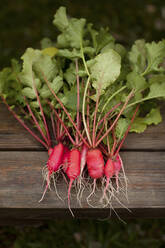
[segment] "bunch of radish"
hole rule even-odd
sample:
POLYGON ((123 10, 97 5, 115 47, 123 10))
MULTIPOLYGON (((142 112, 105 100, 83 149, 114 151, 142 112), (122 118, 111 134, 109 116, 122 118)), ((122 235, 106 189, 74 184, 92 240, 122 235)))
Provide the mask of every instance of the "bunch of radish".
POLYGON ((95 198, 99 191, 98 207, 112 207, 113 200, 117 200, 121 205, 120 194, 124 194, 127 199, 127 180, 120 152, 123 144, 129 132, 143 132, 149 124, 158 124, 161 120, 160 110, 156 99, 165 99, 164 71, 160 66, 164 59, 162 55, 165 50, 165 42, 161 41, 157 43, 148 43, 138 40, 128 52, 122 45, 117 43, 107 29, 95 30, 91 24, 86 24, 86 19, 67 18, 65 7, 61 7, 55 15, 53 23, 61 32, 57 38, 56 45, 48 39, 42 40, 42 50, 28 48, 21 58, 24 63, 13 60, 11 67, 3 69, 0 73, 0 94, 3 102, 18 121, 48 152, 48 159, 46 165, 42 170, 45 183, 45 188, 40 201, 46 201, 46 194, 53 181, 58 199, 62 200, 56 186, 57 180, 63 180, 68 186, 67 196, 69 209, 73 215, 70 205, 72 186, 76 189, 78 204, 82 205, 83 191, 87 191, 86 200, 91 207, 94 196, 95 198), (158 52, 158 56, 152 53, 153 46, 158 52), (142 53, 138 48, 147 51, 142 53), (160 89, 155 91, 156 87, 160 89))

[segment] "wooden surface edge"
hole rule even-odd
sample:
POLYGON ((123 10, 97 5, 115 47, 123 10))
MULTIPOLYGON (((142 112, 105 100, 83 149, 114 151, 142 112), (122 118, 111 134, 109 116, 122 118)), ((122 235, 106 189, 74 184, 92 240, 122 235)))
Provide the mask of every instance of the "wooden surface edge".
MULTIPOLYGON (((0 104, 0 150, 44 150, 44 147, 35 140, 18 122, 19 121, 15 120, 13 116, 12 116, 4 105, 0 104)), ((165 150, 165 114, 163 111, 163 117, 164 121, 158 125, 157 126, 153 125, 149 126, 145 132, 140 134, 133 133, 129 133, 128 138, 127 136, 126 140, 123 145, 123 149, 130 150, 150 150, 148 149, 155 150, 165 150)), ((54 141, 53 139, 52 137, 52 141, 54 141)))

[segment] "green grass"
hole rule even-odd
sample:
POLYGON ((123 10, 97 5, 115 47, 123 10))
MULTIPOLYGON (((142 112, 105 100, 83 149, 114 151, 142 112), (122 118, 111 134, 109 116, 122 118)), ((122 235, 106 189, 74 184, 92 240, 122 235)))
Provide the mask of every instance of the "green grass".
POLYGON ((60 220, 52 222, 47 222, 43 224, 38 227, 6 227, 0 228, 0 248, 54 248, 58 247, 63 248, 129 248, 141 248, 145 247, 154 248, 163 248, 165 244, 165 220, 156 220, 152 219, 148 220, 135 220, 127 220, 127 224, 124 224, 118 220, 97 221, 97 220, 60 220))

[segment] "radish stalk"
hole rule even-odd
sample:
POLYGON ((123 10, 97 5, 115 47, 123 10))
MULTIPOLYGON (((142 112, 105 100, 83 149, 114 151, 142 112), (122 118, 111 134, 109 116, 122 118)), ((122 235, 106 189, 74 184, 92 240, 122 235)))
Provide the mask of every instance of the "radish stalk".
MULTIPOLYGON (((76 71, 77 85, 77 128, 79 131, 80 126, 79 113, 80 98, 80 87, 79 82, 78 67, 78 61, 76 60, 75 64, 76 62, 76 71)), ((78 134, 76 131, 76 144, 80 143, 79 142, 78 138, 78 134)))
POLYGON ((115 120, 111 126, 107 131, 108 132, 104 132, 106 133, 97 141, 96 146, 97 147, 102 140, 106 137, 115 125, 120 117, 122 113, 125 109, 128 103, 128 102, 133 95, 134 90, 132 90, 128 96, 122 108, 117 116, 115 120))
POLYGON ((32 117, 34 122, 35 123, 37 128, 42 136, 46 142, 49 147, 50 144, 48 140, 44 134, 37 120, 32 111, 30 106, 27 101, 26 97, 24 97, 25 101, 27 105, 28 110, 32 117))
POLYGON ((54 113, 63 127, 70 140, 73 145, 76 145, 75 141, 73 140, 67 128, 62 120, 59 116, 57 112, 51 103, 48 101, 48 103, 52 109, 54 113))
POLYGON ((4 102, 8 109, 18 121, 34 138, 39 142, 48 150, 48 145, 44 142, 32 131, 31 130, 19 117, 11 108, 7 103, 5 99, 3 98, 5 97, 2 97, 2 101, 4 102))
POLYGON ((80 155, 81 157, 79 150, 77 149, 72 149, 69 154, 69 161, 68 166, 66 172, 67 175, 70 180, 69 184, 68 193, 68 206, 71 213, 74 218, 74 215, 71 209, 70 204, 70 194, 72 185, 75 179, 77 179, 77 178, 80 174, 80 155))
POLYGON ((51 116, 51 121, 53 133, 54 139, 57 139, 56 134, 55 128, 55 124, 53 115, 53 111, 52 110, 51 114, 50 118, 51 116))
POLYGON ((70 121, 74 127, 76 131, 79 135, 80 137, 87 146, 89 147, 88 143, 86 141, 83 136, 82 136, 80 132, 77 128, 76 124, 74 122, 66 109, 61 101, 57 96, 53 90, 50 86, 48 81, 44 75, 44 73, 42 72, 44 79, 47 84, 47 85, 51 92, 54 96, 60 105, 63 109, 70 121))
POLYGON ((83 99, 82 112, 83 122, 86 133, 90 146, 92 146, 92 142, 90 136, 87 126, 87 124, 85 118, 85 104, 86 100, 87 90, 89 85, 90 79, 90 77, 88 77, 85 88, 84 93, 83 99))
POLYGON ((44 113, 40 100, 37 89, 36 88, 34 81, 34 77, 33 79, 33 86, 37 99, 37 101, 39 105, 41 113, 45 127, 46 131, 49 144, 50 147, 51 145, 51 141, 49 132, 47 124, 44 113))
POLYGON ((119 152, 127 136, 133 122, 136 116, 137 112, 139 108, 139 104, 136 108, 131 120, 130 124, 127 129, 123 138, 119 146, 118 147, 117 151, 115 153, 116 156, 119 152))
POLYGON ((94 113, 93 128, 93 147, 95 147, 95 142, 96 134, 95 133, 97 132, 96 125, 96 117, 98 109, 99 100, 100 94, 100 88, 97 93, 97 96, 95 109, 94 113))

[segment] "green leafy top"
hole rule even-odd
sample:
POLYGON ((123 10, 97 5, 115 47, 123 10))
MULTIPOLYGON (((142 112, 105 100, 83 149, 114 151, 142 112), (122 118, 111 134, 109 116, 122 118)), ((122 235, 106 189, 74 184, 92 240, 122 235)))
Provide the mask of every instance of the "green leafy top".
POLYGON ((76 81, 78 75, 80 82, 80 113, 83 108, 86 112, 85 100, 90 101, 90 111, 91 121, 90 125, 92 126, 95 106, 99 90, 100 94, 97 117, 99 120, 113 107, 121 103, 107 119, 116 116, 119 112, 131 91, 135 94, 129 101, 127 106, 120 118, 116 127, 116 134, 119 139, 123 137, 124 132, 130 121, 137 105, 141 104, 133 125, 130 131, 139 132, 144 131, 147 125, 158 124, 161 120, 160 110, 156 100, 160 100, 165 99, 165 71, 163 64, 165 57, 165 40, 157 42, 147 43, 143 40, 136 40, 129 51, 120 44, 116 43, 114 38, 110 33, 108 28, 95 29, 91 23, 87 23, 84 18, 68 18, 65 7, 60 7, 57 11, 54 17, 53 23, 59 31, 56 41, 52 41, 48 38, 44 38, 41 43, 41 49, 28 48, 22 56, 20 61, 13 60, 10 68, 4 68, 0 73, 0 94, 4 96, 10 105, 25 107, 26 105, 25 99, 36 113, 39 120, 41 115, 37 99, 35 88, 44 107, 45 114, 50 115, 50 106, 44 103, 48 100, 57 108, 61 107, 54 98, 48 87, 47 82, 61 100, 71 116, 75 117, 77 108, 77 94, 76 81), (78 65, 78 72, 76 69, 76 62, 78 65))

